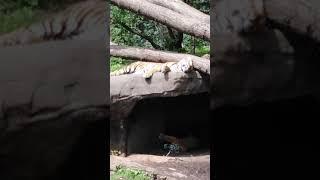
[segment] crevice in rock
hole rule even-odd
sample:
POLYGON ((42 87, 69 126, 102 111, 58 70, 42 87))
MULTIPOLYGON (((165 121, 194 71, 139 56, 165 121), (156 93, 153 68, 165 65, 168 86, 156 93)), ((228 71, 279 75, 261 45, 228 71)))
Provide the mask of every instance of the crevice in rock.
POLYGON ((210 134, 209 111, 209 93, 201 93, 199 94, 171 97, 160 97, 144 99, 138 102, 132 111, 128 118, 129 127, 128 132, 127 146, 128 154, 142 153, 149 154, 166 155, 168 151, 163 149, 163 142, 159 140, 159 134, 161 133, 179 138, 185 138, 191 135, 199 140, 200 144, 194 149, 186 153, 190 153, 193 151, 204 150, 208 152, 210 144, 210 134))

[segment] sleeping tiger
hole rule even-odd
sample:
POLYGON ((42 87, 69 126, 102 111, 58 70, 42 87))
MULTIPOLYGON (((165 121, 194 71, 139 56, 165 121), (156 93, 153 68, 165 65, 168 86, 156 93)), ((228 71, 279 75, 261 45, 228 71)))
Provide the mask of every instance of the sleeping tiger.
POLYGON ((148 79, 152 77, 154 73, 159 72, 166 73, 170 71, 173 72, 182 72, 186 73, 192 70, 193 68, 192 58, 186 58, 184 59, 183 59, 178 62, 170 62, 162 63, 146 62, 138 61, 128 65, 116 71, 110 73, 110 76, 115 76, 127 74, 142 74, 142 76, 146 79, 148 79))
POLYGON ((104 35, 107 29, 106 24, 106 15, 107 11, 106 6, 107 5, 106 1, 100 0, 86 0, 74 4, 65 9, 60 12, 53 14, 48 15, 41 21, 19 29, 15 31, 0 36, 0 47, 19 45, 32 44, 51 40, 55 40, 74 39, 74 38, 90 40, 95 39, 104 38, 104 35))
POLYGON ((166 141, 164 142, 169 142, 170 144, 175 145, 183 152, 185 152, 192 149, 197 148, 199 145, 199 140, 196 138, 192 136, 189 136, 185 138, 182 138, 180 139, 173 136, 171 136, 160 133, 159 138, 161 140, 166 141))

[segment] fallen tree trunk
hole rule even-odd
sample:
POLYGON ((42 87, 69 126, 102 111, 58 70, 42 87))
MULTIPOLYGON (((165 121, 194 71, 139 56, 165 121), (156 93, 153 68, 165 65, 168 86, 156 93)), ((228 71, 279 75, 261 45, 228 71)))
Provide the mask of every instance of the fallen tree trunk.
POLYGON ((185 3, 181 0, 147 0, 157 5, 165 7, 169 9, 177 12, 186 16, 189 16, 190 18, 194 18, 198 20, 198 21, 202 21, 206 23, 210 23, 210 16, 200 11, 185 3))
POLYGON ((209 74, 210 74, 210 61, 207 59, 192 55, 188 54, 184 54, 171 52, 154 50, 150 49, 140 48, 125 47, 116 45, 111 45, 110 48, 110 55, 113 56, 120 57, 125 59, 129 59, 143 61, 156 62, 160 63, 167 62, 177 62, 184 58, 191 58, 193 62, 194 67, 198 70, 204 73, 209 74))
POLYGON ((210 40, 210 22, 205 22, 199 21, 198 15, 191 19, 190 17, 167 8, 153 3, 147 0, 111 0, 112 3, 123 8, 133 11, 144 16, 160 23, 176 29, 180 31, 208 41, 210 40))

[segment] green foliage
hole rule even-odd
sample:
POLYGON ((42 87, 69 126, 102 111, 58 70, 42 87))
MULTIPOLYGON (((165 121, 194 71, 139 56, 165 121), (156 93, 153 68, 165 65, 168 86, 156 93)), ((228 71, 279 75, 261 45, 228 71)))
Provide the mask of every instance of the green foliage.
POLYGON ((136 180, 149 180, 153 179, 145 172, 140 170, 126 168, 122 166, 117 166, 115 172, 111 177, 110 179, 113 180, 125 179, 136 180))
MULTIPOLYGON (((111 5, 111 25, 110 27, 111 41, 121 45, 124 45, 137 47, 152 48, 161 50, 172 51, 194 54, 200 56, 209 53, 210 50, 209 43, 201 39, 195 38, 191 36, 177 31, 166 26, 129 11, 119 8, 116 6, 111 5)), ((188 0, 184 2, 200 10, 205 13, 209 13, 210 6, 209 4, 210 0, 188 0)), ((111 69, 117 68, 122 66, 122 62, 116 63, 116 59, 113 60, 115 61, 111 63, 111 69)))
MULTIPOLYGON (((9 32, 14 30, 20 27, 25 26, 34 22, 40 20, 42 11, 45 11, 49 9, 52 10, 56 9, 66 3, 66 1, 60 0, 0 0, 0 34, 9 32)), ((71 2, 73 0, 68 0, 67 2, 71 2)))
POLYGON ((193 37, 193 36, 188 35, 184 35, 184 39, 183 43, 184 47, 183 48, 183 52, 192 54, 193 48, 193 41, 195 41, 195 55, 200 56, 205 55, 203 54, 208 54, 210 51, 210 46, 209 42, 204 41, 193 37))
POLYGON ((26 8, 34 10, 37 9, 41 9, 46 10, 50 9, 51 10, 56 9, 65 5, 68 4, 76 2, 81 0, 0 0, 0 12, 5 14, 9 14, 14 11, 18 10, 22 8, 26 8))
POLYGON ((9 14, 19 9, 25 8, 30 9, 34 9, 38 7, 39 0, 1 0, 0 3, 0 9, 3 14, 9 14))
POLYGON ((147 39, 142 38, 138 35, 128 31, 128 28, 123 27, 123 24, 138 33, 141 33, 147 36, 155 36, 154 31, 155 27, 155 23, 131 12, 117 7, 112 5, 111 8, 111 40, 116 43, 130 46, 151 47, 153 47, 145 40, 147 39))
POLYGON ((16 10, 7 15, 2 13, 0 13, 0 33, 6 33, 14 30, 22 26, 28 25, 38 19, 37 14, 37 12, 29 8, 25 7, 16 10))
MULTIPOLYGON (((116 43, 129 46, 145 47, 148 48, 152 47, 157 49, 182 52, 186 51, 190 51, 193 47, 186 34, 180 36, 179 32, 166 26, 145 18, 145 17, 136 14, 127 10, 122 9, 116 6, 111 5, 111 40, 116 43), (183 51, 181 46, 181 42, 185 46, 183 51)), ((188 3, 196 8, 205 12, 209 12, 209 0, 194 0, 186 3, 188 3)), ((205 41, 198 39, 196 41, 196 46, 207 45, 205 41)))
POLYGON ((200 47, 196 47, 195 52, 196 55, 198 56, 202 56, 206 54, 210 54, 210 47, 208 46, 198 46, 200 47))
POLYGON ((131 61, 120 58, 115 57, 111 57, 110 60, 110 71, 112 72, 119 69, 124 66, 129 64, 133 62, 131 61))
POLYGON ((190 5, 203 12, 208 14, 210 10, 210 0, 185 0, 186 3, 190 5))

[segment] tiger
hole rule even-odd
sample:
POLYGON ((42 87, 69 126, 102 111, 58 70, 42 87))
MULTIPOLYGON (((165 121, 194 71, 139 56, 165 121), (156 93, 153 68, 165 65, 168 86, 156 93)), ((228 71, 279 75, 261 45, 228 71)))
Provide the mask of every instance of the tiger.
POLYGON ((189 58, 184 58, 181 60, 177 62, 156 63, 152 62, 148 62, 138 61, 130 64, 120 69, 110 73, 110 76, 117 76, 127 74, 142 74, 142 77, 146 79, 150 79, 153 75, 154 73, 159 72, 166 73, 170 71, 173 72, 182 72, 186 73, 192 70, 193 70, 193 64, 192 59, 188 57, 189 58))
POLYGON ((208 54, 203 54, 205 55, 201 56, 203 58, 211 60, 210 59, 210 55, 208 54))
POLYGON ((107 9, 107 2, 103 0, 87 0, 79 2, 73 4, 61 11, 56 13, 50 13, 43 18, 41 18, 40 22, 37 22, 0 36, 0 47, 14 46, 19 45, 24 45, 38 43, 46 41, 56 40, 75 39, 96 40, 104 37, 104 35, 107 31, 107 15, 106 17, 107 9))
POLYGON ((173 136, 166 135, 162 133, 160 133, 159 138, 160 140, 168 142, 173 145, 174 145, 178 146, 182 153, 183 152, 187 152, 187 151, 198 147, 199 145, 199 140, 196 138, 192 136, 189 136, 185 138, 182 138, 180 139, 173 136))

